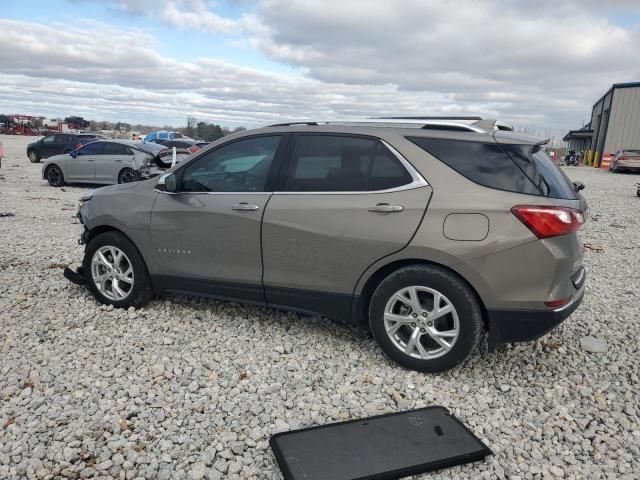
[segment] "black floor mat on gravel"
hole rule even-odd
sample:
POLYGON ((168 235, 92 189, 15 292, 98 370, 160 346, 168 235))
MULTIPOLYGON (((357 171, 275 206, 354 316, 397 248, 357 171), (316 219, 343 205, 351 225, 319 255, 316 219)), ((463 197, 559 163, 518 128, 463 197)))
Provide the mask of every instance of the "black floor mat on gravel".
POLYGON ((270 438, 270 444, 285 480, 373 480, 396 479, 480 460, 493 453, 473 433, 444 407, 435 406, 416 410, 395 413, 275 434, 270 438))

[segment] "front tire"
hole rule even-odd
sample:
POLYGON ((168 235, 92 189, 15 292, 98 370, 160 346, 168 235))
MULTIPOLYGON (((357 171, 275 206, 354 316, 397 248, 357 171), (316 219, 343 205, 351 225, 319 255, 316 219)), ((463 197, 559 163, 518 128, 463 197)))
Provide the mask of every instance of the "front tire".
POLYGON ((369 324, 374 337, 386 355, 399 364, 409 369, 431 373, 440 372, 453 368, 467 358, 479 343, 482 330, 482 317, 481 308, 475 294, 465 282, 454 274, 440 267, 427 265, 416 265, 403 268, 393 273, 381 282, 372 296, 369 311, 369 324))
POLYGON ((151 300, 153 293, 149 276, 144 260, 135 245, 121 233, 110 231, 99 235, 90 241, 86 249, 83 264, 87 285, 99 302, 119 308, 127 308, 132 306, 138 308, 144 306, 151 300))
POLYGON ((30 150, 28 153, 28 157, 31 163, 39 163, 41 159, 40 155, 39 154, 36 150, 30 150))
POLYGON ((65 182, 64 180, 64 176, 61 169, 56 165, 52 165, 47 168, 45 172, 45 176, 49 184, 54 187, 60 187, 64 186, 65 182))

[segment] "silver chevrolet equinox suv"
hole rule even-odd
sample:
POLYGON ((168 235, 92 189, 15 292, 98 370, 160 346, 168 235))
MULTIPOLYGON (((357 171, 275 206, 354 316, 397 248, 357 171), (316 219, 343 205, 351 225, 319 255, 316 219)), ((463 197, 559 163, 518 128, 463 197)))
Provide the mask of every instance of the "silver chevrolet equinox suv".
POLYGON ((543 140, 511 132, 495 121, 476 119, 439 120, 425 118, 330 122, 296 122, 273 125, 224 137, 156 179, 100 188, 81 197, 78 215, 84 227, 80 242, 86 245, 82 267, 64 272, 69 280, 86 284, 100 302, 120 308, 141 307, 162 291, 180 292, 323 315, 344 322, 367 324, 386 356, 408 368, 426 372, 444 371, 467 359, 486 329, 490 351, 501 343, 536 340, 568 317, 581 303, 584 287, 583 251, 577 233, 584 221, 587 206, 579 190, 585 186, 572 183, 545 152, 543 140))

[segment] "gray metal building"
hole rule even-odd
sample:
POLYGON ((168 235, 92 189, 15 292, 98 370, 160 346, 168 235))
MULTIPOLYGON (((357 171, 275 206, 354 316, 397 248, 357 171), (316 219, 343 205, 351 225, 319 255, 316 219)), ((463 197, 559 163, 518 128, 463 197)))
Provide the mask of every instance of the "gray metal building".
POLYGON ((584 152, 585 163, 599 165, 604 154, 612 154, 621 149, 640 149, 640 82, 614 84, 593 106, 590 123, 581 129, 570 131, 563 139, 569 143, 569 149, 584 152))

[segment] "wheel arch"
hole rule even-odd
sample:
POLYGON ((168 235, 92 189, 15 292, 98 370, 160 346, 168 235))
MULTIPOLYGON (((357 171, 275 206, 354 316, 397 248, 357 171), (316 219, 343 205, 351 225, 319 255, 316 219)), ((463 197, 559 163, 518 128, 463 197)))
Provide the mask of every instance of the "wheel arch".
POLYGON ((488 327, 488 314, 484 303, 476 288, 462 275, 452 267, 433 261, 417 258, 408 258, 393 261, 380 267, 370 275, 364 283, 359 296, 355 297, 355 301, 353 302, 351 316, 355 323, 367 323, 369 305, 374 292, 380 283, 392 273, 402 268, 416 265, 435 266, 443 269, 456 276, 472 291, 478 302, 482 311, 483 322, 486 328, 488 327))
POLYGON ((99 235, 109 232, 114 232, 120 234, 128 240, 138 252, 143 261, 151 282, 153 290, 156 294, 160 291, 160 287, 155 280, 155 276, 150 273, 147 259, 142 252, 133 239, 122 230, 112 225, 102 224, 92 228, 82 237, 86 247, 91 241, 99 235))
POLYGON ((47 180, 46 176, 48 171, 53 167, 55 166, 55 167, 59 168, 62 173, 63 179, 66 183, 67 179, 67 174, 66 170, 63 165, 56 162, 51 162, 44 166, 43 173, 42 175, 44 180, 47 180))

